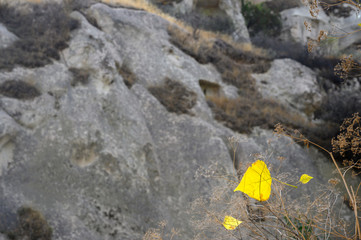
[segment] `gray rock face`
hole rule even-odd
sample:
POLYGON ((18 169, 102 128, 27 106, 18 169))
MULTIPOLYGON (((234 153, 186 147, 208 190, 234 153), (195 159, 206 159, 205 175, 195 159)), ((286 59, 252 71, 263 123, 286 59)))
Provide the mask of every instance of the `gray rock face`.
MULTIPOLYGON (((137 77, 137 82, 142 84, 147 87, 159 84, 163 82, 166 77, 176 81, 180 81, 200 96, 204 95, 199 84, 200 79, 221 84, 221 79, 219 74, 212 65, 201 65, 195 60, 171 44, 168 40, 168 35, 166 31, 169 23, 157 16, 138 11, 130 11, 126 9, 112 9, 99 4, 93 6, 89 11, 90 15, 97 19, 98 24, 108 36, 113 36, 114 42, 120 46, 122 46, 122 50, 116 50, 123 58, 124 64, 128 66, 134 73, 137 77)), ((193 113, 205 119, 211 119, 211 113, 204 98, 198 97, 193 113)))
POLYGON ((9 32, 7 28, 2 24, 0 22, 0 49, 9 47, 11 45, 18 39, 13 33, 9 32))
POLYGON ((275 59, 269 71, 263 74, 251 74, 256 80, 258 87, 263 96, 278 99, 283 104, 291 109, 297 110, 312 116, 313 109, 319 104, 324 94, 321 90, 317 83, 316 74, 310 69, 291 59, 275 59))
MULTIPOLYGON (((141 85, 134 85, 130 91, 117 71, 117 65, 122 65, 126 55, 135 54, 128 61, 135 65, 137 59, 143 58, 137 66, 147 68, 134 71, 144 86, 151 82, 160 82, 163 76, 173 76, 177 73, 201 95, 198 78, 211 78, 214 70, 201 66, 189 57, 180 54, 180 66, 159 64, 163 56, 161 47, 172 47, 166 40, 166 23, 155 16, 138 11, 114 9, 98 4, 91 9, 93 14, 99 14, 103 20, 98 24, 103 28, 103 32, 89 24, 81 14, 75 12, 72 17, 80 19, 81 28, 73 32, 69 47, 63 53, 61 62, 36 69, 17 68, 10 72, 0 73, 0 86, 15 79, 22 85, 35 87, 39 93, 28 99, 19 98, 19 94, 7 94, 0 98, 1 114, 1 157, 0 218, 16 219, 16 209, 24 205, 29 205, 42 212, 54 230, 54 239, 141 239, 147 228, 162 220, 168 222, 170 227, 179 227, 184 235, 190 238, 192 229, 186 220, 185 213, 191 200, 220 182, 207 180, 194 181, 197 168, 219 163, 219 172, 226 174, 233 171, 232 162, 224 140, 230 135, 230 131, 215 127, 201 118, 170 113, 141 85), (74 84, 76 76, 69 68, 88 70, 89 81, 74 84), (148 38, 152 30, 154 35, 148 46, 136 51, 148 38), (158 32, 163 32, 159 44, 152 47, 158 32), (124 32, 122 38, 112 41, 118 37, 109 35, 117 31, 124 32)), ((204 97, 199 97, 201 102, 194 108, 209 112, 204 97)), ((8 230, 9 223, 1 221, 0 230, 8 230)))
POLYGON ((307 44, 308 38, 317 39, 318 35, 321 30, 327 31, 330 27, 329 22, 331 22, 329 18, 320 7, 320 13, 319 11, 317 18, 313 18, 310 13, 308 7, 302 6, 303 7, 288 9, 281 12, 282 27, 282 31, 281 36, 284 40, 289 41, 295 41, 300 43, 304 45, 307 44), (305 20, 311 27, 311 31, 307 30, 304 24, 305 20))
POLYGON ((232 34, 234 40, 240 42, 250 42, 250 38, 247 27, 246 27, 244 18, 241 12, 240 2, 237 0, 221 0, 219 5, 220 9, 224 10, 227 14, 232 20, 235 27, 235 31, 232 34))
MULTIPOLYGON (((53 230, 53 238, 64 240, 122 239, 127 240, 141 239, 147 229, 156 226, 159 221, 167 222, 167 231, 177 227, 181 234, 177 239, 192 239, 194 230, 189 220, 189 204, 199 196, 208 197, 211 189, 225 184, 224 180, 209 178, 195 178, 200 167, 206 169, 213 167, 216 175, 235 174, 227 138, 236 134, 215 122, 199 84, 200 79, 219 85, 222 91, 229 96, 237 95, 234 88, 225 86, 221 81, 220 76, 213 66, 200 64, 168 42, 167 28, 169 23, 157 16, 142 11, 109 7, 102 4, 95 4, 85 13, 74 12, 71 16, 79 20, 81 26, 72 32, 69 47, 62 52, 60 60, 44 67, 32 69, 15 68, 10 72, 0 72, 0 232, 16 229, 16 210, 22 206, 30 206, 42 213, 53 230), (197 94, 197 102, 188 115, 171 113, 146 89, 150 86, 161 83, 166 77, 182 83, 197 94), (119 69, 125 64, 132 71, 138 80, 131 86, 126 86, 123 74, 119 69), (85 16, 95 18, 97 26, 90 24, 85 16), (15 87, 5 88, 9 82, 16 82, 15 87)), ((300 95, 308 93, 313 82, 312 73, 289 60, 275 62, 269 74, 290 72, 278 85, 285 85, 287 76, 297 82, 297 72, 301 72, 304 78, 309 79, 300 95)), ((265 151, 265 139, 269 137, 269 132, 255 133, 248 138, 248 145, 241 145, 237 162, 250 162, 249 154, 265 151)), ((293 167, 306 167, 310 174, 318 174, 319 170, 311 168, 320 155, 315 154, 287 162, 293 167)), ((296 151, 298 156, 305 153, 300 146, 290 153, 277 148, 285 158, 291 159, 296 151)), ((307 103, 297 102, 296 106, 302 107, 307 103)), ((263 78, 271 82, 266 76, 258 75, 259 79, 263 78)))
MULTIPOLYGON (((353 32, 358 29, 357 22, 357 15, 356 11, 352 11, 349 17, 345 17, 327 16, 321 7, 318 7, 319 11, 316 17, 312 17, 307 6, 303 6, 296 8, 288 9, 281 12, 282 28, 281 38, 287 41, 293 41, 301 43, 303 45, 307 44, 308 39, 317 40, 320 32, 321 31, 327 32, 331 36, 341 36, 348 32, 353 32), (309 25, 309 31, 305 26, 305 21, 309 25)), ((360 31, 355 33, 338 39, 330 39, 322 44, 320 51, 327 54, 335 54, 347 48, 360 41, 361 37, 360 31)))

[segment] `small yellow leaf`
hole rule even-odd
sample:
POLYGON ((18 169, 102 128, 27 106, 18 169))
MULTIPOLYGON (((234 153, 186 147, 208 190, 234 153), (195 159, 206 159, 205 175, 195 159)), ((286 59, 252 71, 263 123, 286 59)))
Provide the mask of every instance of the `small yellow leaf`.
POLYGON ((361 23, 360 23, 357 25, 361 27, 361 23))
POLYGON ((300 180, 299 181, 304 184, 308 183, 311 179, 312 179, 314 178, 306 174, 303 174, 300 178, 300 180))
POLYGON ((243 222, 236 219, 231 216, 225 216, 223 223, 223 226, 228 230, 234 230, 238 225, 242 223, 243 222))
POLYGON ((272 179, 269 171, 265 163, 260 160, 255 161, 247 170, 242 178, 240 183, 234 191, 240 191, 246 193, 250 197, 255 199, 259 201, 264 201, 268 200, 270 196, 271 190, 272 179))

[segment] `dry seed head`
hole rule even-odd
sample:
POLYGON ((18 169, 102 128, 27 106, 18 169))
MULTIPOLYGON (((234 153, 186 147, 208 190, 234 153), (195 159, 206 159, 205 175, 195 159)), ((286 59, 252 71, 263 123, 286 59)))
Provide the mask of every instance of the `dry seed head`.
POLYGON ((281 162, 283 162, 286 158, 282 156, 278 156, 277 159, 281 162))
POLYGON ((332 178, 328 180, 328 183, 332 185, 332 186, 336 186, 340 181, 340 180, 336 178, 332 178))
POLYGON ((307 48, 308 52, 312 52, 315 47, 317 47, 317 41, 316 41, 312 39, 308 39, 307 44, 307 48))
POLYGON ((285 134, 285 130, 284 127, 279 123, 275 125, 275 127, 274 134, 279 135, 279 136, 283 134, 284 132, 285 134))
POLYGON ((327 37, 327 32, 323 30, 322 29, 319 33, 319 35, 317 41, 319 42, 326 39, 327 37))
POLYGON ((350 55, 342 58, 340 63, 337 64, 334 69, 336 75, 341 76, 339 77, 344 79, 347 78, 348 74, 352 69, 356 67, 356 64, 353 60, 352 55, 350 55))
POLYGON ((318 16, 320 9, 319 11, 318 0, 312 0, 310 1, 309 2, 309 11, 312 17, 316 18, 318 16))
POLYGON ((143 237, 142 240, 162 240, 161 234, 160 233, 158 229, 154 229, 152 228, 150 229, 149 229, 143 237))
POLYGON ((306 21, 304 21, 304 25, 305 25, 307 31, 311 32, 311 28, 310 24, 306 21))

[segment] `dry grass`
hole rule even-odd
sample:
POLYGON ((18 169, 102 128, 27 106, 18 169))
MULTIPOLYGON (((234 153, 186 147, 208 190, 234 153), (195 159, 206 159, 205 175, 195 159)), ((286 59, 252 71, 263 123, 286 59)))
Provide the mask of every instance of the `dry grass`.
POLYGON ((170 15, 165 13, 154 5, 149 3, 144 0, 102 0, 102 2, 106 3, 111 5, 128 7, 130 8, 143 9, 143 10, 161 17, 185 31, 189 33, 193 33, 196 32, 198 37, 204 40, 213 39, 220 39, 225 42, 232 45, 236 48, 240 49, 244 51, 252 52, 253 54, 260 55, 264 56, 266 54, 263 49, 255 47, 249 43, 237 43, 232 40, 231 36, 210 31, 203 30, 199 29, 195 30, 194 28, 182 21, 170 15))
MULTIPOLYGON (((345 181, 344 174, 349 168, 341 170, 334 158, 332 153, 321 146, 310 141, 297 131, 287 131, 282 125, 277 125, 274 133, 290 137, 297 142, 301 142, 307 146, 313 145, 327 153, 331 158, 337 170, 340 180, 333 178, 328 180, 328 184, 318 187, 316 191, 296 198, 291 198, 290 191, 302 191, 301 187, 295 190, 276 181, 272 181, 272 191, 271 196, 266 202, 258 202, 243 194, 232 193, 234 188, 238 185, 239 181, 235 176, 212 176, 204 175, 204 177, 219 177, 226 179, 228 183, 213 189, 209 199, 200 198, 193 202, 190 213, 193 217, 192 221, 196 234, 196 239, 232 239, 236 240, 245 239, 312 239, 360 239, 360 227, 358 219, 358 213, 360 209, 360 185, 353 188, 345 181), (341 196, 335 186, 342 182, 348 193, 348 201, 354 212, 355 224, 353 233, 349 231, 352 226, 339 216, 339 209, 344 203, 336 200, 341 196), (235 231, 228 231, 222 226, 223 218, 228 215, 243 221, 235 231)), ((352 151, 353 154, 359 155, 361 142, 360 135, 360 118, 356 113, 352 118, 346 119, 341 128, 341 132, 337 140, 333 144, 336 152, 352 151)), ((302 174, 298 171, 276 174, 270 165, 272 177, 297 186, 297 179, 293 176, 302 174)), ((243 163, 238 170, 240 177, 244 173, 250 164, 243 163)), ((261 159, 267 163, 267 156, 257 155, 254 159, 261 159)), ((238 144, 237 140, 230 145, 236 151, 238 144)), ((353 163, 350 168, 360 168, 360 164, 353 163)), ((279 157, 280 162, 284 160, 279 157)))
POLYGON ((159 101, 169 112, 173 112, 179 114, 190 114, 189 110, 196 104, 197 98, 196 93, 190 90, 179 82, 166 78, 163 84, 156 86, 149 87, 148 89, 152 95, 156 97, 159 101))
POLYGON ((231 84, 245 91, 246 90, 255 92, 255 84, 254 80, 251 76, 251 72, 256 72, 256 70, 260 72, 268 70, 269 66, 268 59, 263 55, 244 48, 239 48, 238 45, 230 44, 220 39, 207 38, 203 38, 196 36, 185 30, 174 25, 169 25, 168 32, 171 38, 171 42, 186 53, 194 58, 199 62, 203 64, 212 63, 217 69, 221 73, 223 81, 229 84, 231 84))
POLYGON ((59 52, 68 46, 67 42, 70 38, 70 32, 74 29, 78 27, 78 21, 71 18, 62 5, 53 3, 42 4, 44 5, 30 4, 23 5, 27 8, 22 8, 12 7, 6 4, 0 4, 0 21, 12 32, 17 35, 19 39, 11 46, 2 50, 0 61, 0 69, 10 70, 19 65, 31 68, 40 67, 50 63, 54 60, 60 60, 59 52))
POLYGON ((30 207, 22 207, 17 210, 18 218, 18 225, 17 229, 7 234, 8 238, 12 240, 20 240, 24 239, 31 240, 52 240, 52 229, 47 222, 42 214, 38 211, 30 207))
MULTIPOLYGON (((357 186, 350 186, 345 177, 347 171, 360 171, 361 167, 361 160, 360 158, 361 152, 360 148, 361 144, 361 117, 356 113, 350 118, 345 119, 340 128, 340 132, 338 136, 332 140, 332 151, 330 151, 318 144, 310 141, 297 131, 287 131, 282 125, 277 125, 275 131, 276 134, 286 136, 291 138, 295 141, 304 143, 307 146, 312 145, 325 152, 331 159, 343 184, 344 188, 348 194, 344 197, 344 201, 348 203, 354 214, 354 231, 350 238, 346 232, 338 232, 339 238, 346 239, 355 239, 353 240, 361 239, 361 228, 358 215, 361 209, 360 192, 361 183, 357 186), (335 157, 338 152, 341 156, 349 158, 344 161, 347 169, 341 169, 338 164, 335 157)), ((334 226, 330 226, 330 234, 334 226)))
POLYGON ((207 101, 214 114, 214 118, 233 130, 242 133, 250 133, 255 126, 259 126, 268 129, 272 129, 277 123, 281 122, 290 127, 299 128, 303 128, 310 125, 304 120, 303 117, 291 112, 274 100, 268 99, 261 99, 263 97, 251 95, 241 96, 236 99, 229 99, 222 97, 208 97, 207 101))

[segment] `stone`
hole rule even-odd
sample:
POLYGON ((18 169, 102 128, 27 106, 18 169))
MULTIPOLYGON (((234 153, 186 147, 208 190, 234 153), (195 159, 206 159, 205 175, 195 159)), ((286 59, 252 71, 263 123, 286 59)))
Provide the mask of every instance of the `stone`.
POLYGON ((244 42, 248 43, 250 42, 250 38, 247 27, 246 26, 244 18, 241 12, 240 2, 237 0, 221 0, 219 6, 219 8, 226 12, 227 14, 231 19, 234 25, 235 29, 233 33, 232 34, 233 39, 237 42, 244 42))
MULTIPOLYGON (((89 9, 88 14, 97 20, 98 24, 108 36, 113 36, 115 43, 124 48, 124 51, 118 51, 123 58, 122 64, 126 64, 133 72, 137 79, 137 83, 149 87, 161 84, 164 80, 168 78, 174 81, 180 81, 199 96, 203 96, 203 92, 199 84, 199 80, 205 80, 219 84, 223 84, 220 75, 212 65, 202 65, 169 42, 169 37, 166 30, 169 24, 168 22, 161 18, 152 14, 147 14, 141 11, 137 11, 125 9, 112 9, 102 4, 96 4, 89 9), (155 61, 149 61, 149 59, 158 59, 155 61)), ((192 112, 197 116, 207 119, 212 119, 211 112, 204 98, 197 97, 197 102, 192 112)))
POLYGON ((0 24, 0 49, 3 49, 8 47, 12 45, 18 38, 17 36, 10 32, 8 30, 1 22, 0 24))
MULTIPOLYGON (((318 8, 319 12, 316 17, 312 17, 307 6, 303 6, 295 8, 288 9, 281 12, 282 29, 281 34, 281 38, 285 41, 294 41, 302 44, 303 45, 307 45, 308 39, 318 40, 321 30, 327 33, 331 36, 342 36, 347 32, 353 32, 359 29, 358 25, 354 23, 358 21, 358 19, 356 11, 352 11, 348 17, 339 17, 332 15, 328 16, 321 7, 318 8), (309 31, 305 26, 305 21, 309 25, 309 31), (337 28, 333 27, 337 25, 337 28)), ((338 39, 332 38, 327 39, 321 44, 321 48, 317 50, 323 54, 334 55, 347 48, 351 47, 359 42, 361 38, 361 32, 355 32, 355 33, 338 39)))
POLYGON ((184 0, 177 3, 176 2, 173 6, 175 12, 180 13, 184 15, 188 14, 189 13, 193 10, 193 6, 194 6, 193 0, 184 0))
POLYGON ((321 7, 316 19, 312 17, 307 6, 300 6, 302 7, 293 8, 285 10, 281 12, 281 17, 282 25, 281 38, 285 41, 293 41, 306 45, 309 38, 312 39, 317 40, 320 30, 328 31, 330 27, 330 19, 324 12, 321 7), (306 29, 305 24, 305 20, 311 28, 310 31, 306 29))
POLYGON ((325 94, 317 83, 316 73, 307 67, 291 59, 277 59, 272 62, 271 67, 266 73, 260 74, 252 74, 257 84, 259 90, 264 97, 277 99, 282 104, 290 109, 303 113, 312 118, 314 111, 320 103, 325 94))

